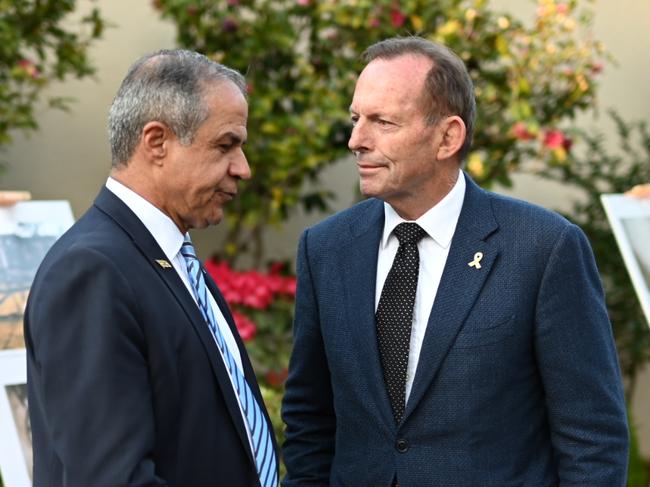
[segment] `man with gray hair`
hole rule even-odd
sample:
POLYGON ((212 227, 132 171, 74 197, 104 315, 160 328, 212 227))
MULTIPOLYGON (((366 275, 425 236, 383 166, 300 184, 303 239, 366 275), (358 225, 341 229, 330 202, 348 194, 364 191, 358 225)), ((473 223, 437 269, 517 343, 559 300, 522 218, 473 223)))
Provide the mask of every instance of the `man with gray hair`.
POLYGON ((356 159, 362 193, 370 198, 306 230, 300 240, 297 263, 298 278, 293 350, 283 405, 286 439, 283 449, 287 472, 282 486, 465 487, 621 487, 625 486, 628 439, 620 371, 599 277, 588 241, 580 229, 553 212, 480 189, 460 167, 470 147, 476 109, 472 80, 461 60, 447 48, 419 37, 387 39, 368 48, 350 107, 352 130, 349 146, 356 159))
POLYGON ((174 50, 149 54, 132 65, 111 106, 108 122, 113 165, 107 183, 87 213, 53 246, 41 265, 31 290, 25 316, 29 400, 34 452, 33 487, 218 486, 277 487, 278 463, 273 431, 251 366, 224 298, 197 258, 187 230, 220 223, 224 205, 236 196, 238 181, 250 178, 250 168, 241 147, 245 142, 248 111, 245 80, 240 74, 192 51, 174 50))

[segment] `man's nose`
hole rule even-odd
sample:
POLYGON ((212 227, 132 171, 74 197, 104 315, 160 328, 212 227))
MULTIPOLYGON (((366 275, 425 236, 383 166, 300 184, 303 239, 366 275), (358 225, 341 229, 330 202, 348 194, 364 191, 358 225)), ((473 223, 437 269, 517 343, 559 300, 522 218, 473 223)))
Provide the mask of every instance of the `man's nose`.
POLYGON ((364 152, 370 150, 370 144, 368 132, 365 124, 358 120, 353 127, 348 144, 349 149, 353 152, 364 152))
POLYGON ((239 149, 238 153, 235 157, 235 160, 231 162, 231 167, 230 174, 235 177, 246 180, 251 178, 251 170, 249 164, 245 155, 242 149, 239 149))

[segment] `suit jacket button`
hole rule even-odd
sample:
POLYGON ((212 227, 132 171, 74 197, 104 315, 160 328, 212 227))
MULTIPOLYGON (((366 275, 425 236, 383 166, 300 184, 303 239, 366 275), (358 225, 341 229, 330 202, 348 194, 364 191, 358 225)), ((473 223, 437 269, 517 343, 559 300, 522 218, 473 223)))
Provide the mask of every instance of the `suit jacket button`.
POLYGON ((398 439, 395 444, 396 450, 400 453, 406 453, 409 449, 409 445, 406 439, 398 439))

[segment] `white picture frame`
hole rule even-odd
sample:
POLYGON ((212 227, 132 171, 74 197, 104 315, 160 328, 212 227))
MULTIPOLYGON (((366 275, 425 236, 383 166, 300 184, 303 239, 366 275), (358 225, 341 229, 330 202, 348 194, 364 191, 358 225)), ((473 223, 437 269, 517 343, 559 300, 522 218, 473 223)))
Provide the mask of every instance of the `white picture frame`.
POLYGON ((32 487, 32 466, 33 465, 31 435, 27 405, 26 376, 26 353, 25 349, 0 350, 0 472, 5 487, 32 487))
POLYGON ((647 321, 650 325, 650 198, 641 199, 621 194, 602 194, 601 200, 623 258, 623 259, 647 321))
POLYGON ((64 200, 36 201, 22 201, 10 206, 0 206, 0 350, 5 349, 24 348, 23 328, 22 324, 24 311, 30 287, 37 269, 46 253, 54 242, 75 222, 69 202, 64 200))

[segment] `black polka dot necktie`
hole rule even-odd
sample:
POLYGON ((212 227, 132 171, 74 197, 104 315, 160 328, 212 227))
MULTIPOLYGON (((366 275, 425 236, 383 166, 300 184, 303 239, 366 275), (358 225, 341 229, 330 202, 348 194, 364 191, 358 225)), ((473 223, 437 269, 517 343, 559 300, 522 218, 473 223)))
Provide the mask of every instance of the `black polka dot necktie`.
POLYGON ((417 244, 427 234, 417 223, 400 223, 393 231, 399 242, 398 250, 383 287, 376 313, 378 344, 385 382, 396 422, 400 423, 405 409, 405 393, 411 331, 419 268, 419 254, 417 244))

